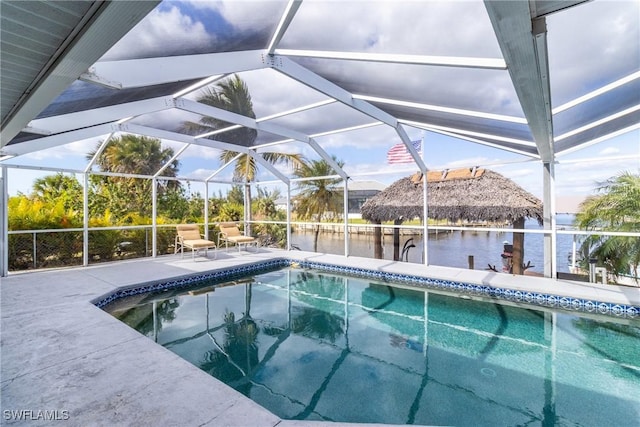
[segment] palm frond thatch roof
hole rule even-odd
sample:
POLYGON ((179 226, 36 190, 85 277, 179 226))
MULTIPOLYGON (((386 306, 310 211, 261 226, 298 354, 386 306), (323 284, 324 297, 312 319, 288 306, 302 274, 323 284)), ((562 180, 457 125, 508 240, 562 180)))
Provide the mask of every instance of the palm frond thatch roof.
MULTIPOLYGON (((471 221, 507 221, 512 223, 520 218, 536 218, 540 224, 543 219, 542 202, 511 180, 493 171, 484 169, 460 169, 448 171, 428 171, 428 217, 435 219, 446 219, 452 221, 464 220, 471 221)), ((419 173, 412 176, 400 179, 375 196, 367 200, 361 209, 363 219, 373 222, 379 222, 423 218, 423 176, 419 173)))

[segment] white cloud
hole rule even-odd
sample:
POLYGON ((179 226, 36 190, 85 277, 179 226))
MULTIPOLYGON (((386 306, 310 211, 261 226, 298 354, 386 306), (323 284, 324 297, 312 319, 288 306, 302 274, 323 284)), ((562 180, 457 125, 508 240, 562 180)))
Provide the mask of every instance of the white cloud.
POLYGON ((103 56, 103 60, 156 56, 160 56, 168 51, 179 50, 181 46, 188 46, 201 45, 211 40, 212 35, 208 34, 203 23, 195 21, 190 17, 181 13, 178 7, 174 6, 167 9, 156 8, 117 43, 103 56))
POLYGON ((271 69, 264 69, 241 73, 240 76, 246 83, 251 94, 254 110, 258 118, 267 116, 275 113, 310 104, 327 99, 326 96, 271 69))
POLYGON ((87 164, 86 154, 96 149, 98 143, 106 139, 106 135, 104 136, 77 141, 43 150, 35 151, 21 156, 21 158, 39 161, 42 160, 57 160, 64 159, 69 162, 76 164, 87 164))
POLYGON ((499 56, 499 50, 484 7, 481 2, 390 2, 384 3, 342 2, 337 8, 334 2, 310 2, 303 3, 281 43, 282 47, 308 49, 341 50, 345 51, 365 49, 370 52, 388 52, 410 54, 443 55, 499 56), (457 24, 458 31, 451 31, 452 24, 457 24))
POLYGON ((285 3, 281 2, 267 1, 209 1, 196 0, 186 2, 196 9, 204 10, 209 9, 217 12, 229 23, 239 30, 252 30, 264 26, 269 19, 265 20, 265 17, 274 17, 278 18, 283 13, 285 3))
POLYGON ((436 168, 443 169, 452 169, 464 167, 469 167, 473 165, 481 165, 493 162, 491 160, 485 157, 475 157, 473 158, 464 158, 451 161, 447 163, 443 166, 435 166, 436 168))
MULTIPOLYGON (((185 175, 183 175, 191 179, 198 180, 203 180, 211 176, 215 171, 215 169, 199 168, 192 171, 185 175)), ((230 179, 231 181, 233 168, 228 168, 230 169, 226 169, 215 177, 217 180, 221 180, 225 181, 230 179)))
POLYGON ((637 45, 640 38, 640 1, 591 1, 547 17, 549 54, 552 91, 554 95, 553 104, 559 105, 584 94, 589 91, 636 71, 640 60, 640 50, 628 48, 637 45))
POLYGON ((620 153, 620 149, 615 147, 608 147, 599 152, 600 155, 611 155, 615 154, 620 153))
POLYGON ((374 180, 388 185, 400 179, 410 175, 418 171, 418 167, 411 163, 390 165, 385 162, 380 164, 372 163, 364 163, 360 164, 350 163, 345 164, 344 170, 356 180, 374 180))
MULTIPOLYGON (((335 5, 330 2, 303 2, 281 43, 282 48, 433 55, 501 58, 501 54, 484 6, 481 2, 396 2, 367 4, 363 7, 363 2, 341 3, 338 14, 335 5)), ((482 110, 489 109, 493 112, 514 115, 522 115, 515 93, 506 71, 491 71, 456 69, 445 67, 420 67, 397 64, 374 64, 346 61, 323 61, 317 63, 324 74, 331 75, 360 87, 360 82, 354 82, 352 76, 366 76, 366 89, 378 95, 453 107, 482 110), (398 92, 398 81, 404 82, 404 87, 411 87, 411 91, 398 92), (393 92, 384 93, 385 88, 393 88, 393 92)))

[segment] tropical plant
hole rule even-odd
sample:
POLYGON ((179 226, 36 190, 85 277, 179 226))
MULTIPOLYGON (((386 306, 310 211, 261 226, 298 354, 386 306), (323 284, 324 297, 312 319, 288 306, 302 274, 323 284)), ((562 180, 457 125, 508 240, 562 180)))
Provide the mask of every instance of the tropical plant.
POLYGON ((220 207, 218 215, 216 219, 221 222, 228 221, 232 221, 236 222, 242 219, 243 211, 243 206, 240 204, 229 202, 227 202, 220 207))
POLYGON ((292 321, 291 328, 293 332, 321 339, 327 339, 333 343, 341 336, 345 335, 345 321, 343 317, 344 313, 342 302, 345 298, 346 287, 344 278, 330 275, 316 274, 305 271, 297 272, 297 277, 292 277, 291 289, 297 300, 303 303, 292 305, 292 321))
POLYGON ((65 202, 62 198, 56 201, 47 201, 32 198, 22 195, 10 197, 8 201, 8 224, 10 230, 56 229, 78 227, 82 227, 82 216, 76 211, 65 208, 65 202))
POLYGON ((226 198, 227 202, 231 203, 235 203, 241 205, 244 203, 244 197, 242 187, 239 185, 233 185, 229 191, 227 193, 226 198))
MULTIPOLYGON (((234 76, 219 82, 213 87, 208 87, 202 90, 200 95, 197 99, 198 102, 211 106, 252 118, 256 117, 253 109, 253 105, 248 87, 244 81, 236 74, 234 76)), ((230 123, 211 117, 206 116, 201 118, 199 122, 184 122, 183 127, 185 131, 191 134, 199 134, 222 129, 232 126, 230 123)), ((242 127, 230 130, 221 134, 221 138, 226 142, 242 146, 250 146, 257 137, 257 130, 249 128, 242 127)))
MULTIPOLYGON (((9 269, 17 270, 35 267, 67 265, 77 263, 76 255, 82 251, 82 232, 41 232, 36 234, 28 233, 9 234, 8 254, 9 258, 9 269)), ((65 209, 65 199, 52 200, 30 197, 22 194, 8 198, 8 230, 37 230, 75 228, 82 226, 82 213, 72 209, 65 209)))
POLYGON ((276 189, 270 192, 268 190, 258 187, 257 190, 258 195, 252 204, 252 212, 255 212, 255 218, 263 220, 273 220, 277 215, 278 211, 276 205, 276 201, 280 196, 280 191, 276 189))
POLYGON ((245 286, 245 310, 243 316, 237 320, 234 312, 226 310, 224 316, 224 340, 222 345, 218 344, 215 337, 208 330, 207 333, 216 345, 216 349, 207 351, 198 366, 207 372, 226 383, 234 382, 236 390, 248 395, 252 387, 251 381, 248 381, 253 371, 258 365, 260 361, 259 357, 258 338, 260 328, 251 316, 252 284, 248 282, 245 286))
MULTIPOLYGON (((238 75, 234 76, 218 83, 212 88, 208 86, 196 100, 204 104, 239 114, 246 117, 255 118, 251 96, 247 85, 238 75)), ((257 176, 258 164, 253 156, 245 153, 241 154, 232 150, 223 150, 219 157, 220 163, 225 164, 235 160, 233 176, 233 181, 247 183, 254 182, 257 176)), ((250 128, 243 127, 232 129, 208 138, 216 139, 241 146, 252 146, 257 137, 257 131, 250 128)), ((212 117, 203 117, 198 123, 188 122, 183 123, 183 129, 190 134, 201 134, 226 128, 231 126, 231 124, 212 117)), ((302 163, 302 157, 298 154, 292 154, 276 152, 265 152, 255 155, 260 155, 271 164, 278 164, 282 163, 296 167, 302 163)), ((246 184, 244 198, 249 204, 251 200, 251 187, 246 184)), ((246 211, 250 216, 250 208, 246 211)))
MULTIPOLYGON (((589 230, 625 232, 638 232, 640 228, 640 174, 635 174, 624 172, 607 180, 596 189, 600 194, 588 197, 580 206, 580 211, 576 216, 576 224, 580 229, 589 230)), ((638 268, 640 264, 640 238, 624 236, 614 236, 590 235, 583 241, 581 250, 589 256, 582 262, 587 263, 590 258, 595 258, 599 264, 603 265, 616 276, 627 273, 631 270, 634 276, 638 278, 638 268)))
MULTIPOLYGON (((276 201, 280 196, 280 192, 277 188, 271 192, 263 188, 257 187, 257 196, 252 202, 252 211, 255 218, 260 221, 286 222, 286 211, 277 208, 276 201)), ((254 232, 257 236, 260 242, 260 246, 284 248, 286 244, 287 234, 287 225, 275 223, 263 222, 254 226, 254 232)))
MULTIPOLYGON (((122 240, 122 231, 110 229, 106 230, 91 230, 88 234, 89 258, 92 260, 97 260, 102 261, 111 260, 117 251, 118 245, 122 240)), ((94 228, 99 228, 108 227, 113 224, 111 212, 107 210, 103 215, 90 218, 89 223, 89 227, 94 228)))
MULTIPOLYGON (((101 153, 96 160, 96 164, 104 171, 127 174, 155 175, 173 156, 174 152, 172 148, 162 148, 160 140, 144 136, 140 136, 129 134, 125 134, 118 138, 113 139, 101 153)), ((163 176, 176 177, 179 165, 178 161, 174 161, 164 169, 163 176)), ((95 155, 96 151, 92 151, 87 155, 87 159, 92 159, 95 155)), ((167 186, 177 185, 175 181, 168 181, 167 186)), ((101 144, 99 142, 97 149, 101 144)))
MULTIPOLYGON (((294 171, 294 175, 299 178, 317 178, 315 179, 308 179, 298 182, 298 188, 299 192, 295 198, 296 205, 295 210, 301 219, 306 219, 315 220, 319 222, 327 215, 338 215, 342 208, 343 199, 338 185, 342 180, 338 178, 322 178, 336 173, 328 162, 324 160, 314 160, 304 163, 294 171)), ((315 225, 314 251, 317 251, 317 246, 320 228, 320 225, 315 225)), ((343 160, 337 160, 333 155, 333 159, 341 168, 344 164, 343 160)))
POLYGON ((36 179, 33 184, 32 189, 31 198, 37 200, 47 203, 57 204, 61 201, 65 210, 70 210, 82 212, 83 208, 83 189, 78 180, 71 176, 63 175, 61 172, 53 175, 48 175, 44 177, 36 179))
MULTIPOLYGON (((174 178, 177 174, 179 163, 175 160, 168 164, 174 155, 173 149, 167 147, 163 149, 159 140, 147 137, 134 135, 124 135, 111 141, 97 157, 96 164, 102 171, 126 174, 136 174, 153 176, 164 167, 163 176, 174 178)), ((90 208, 92 215, 99 214, 107 210, 111 211, 116 219, 131 212, 135 212, 146 216, 151 215, 152 179, 142 178, 92 175, 91 179, 96 195, 91 201, 90 208)), ((163 196, 167 191, 179 191, 180 183, 175 180, 157 180, 157 190, 159 196, 163 196)), ((91 159, 96 155, 99 144, 95 151, 89 153, 86 159, 91 159)))

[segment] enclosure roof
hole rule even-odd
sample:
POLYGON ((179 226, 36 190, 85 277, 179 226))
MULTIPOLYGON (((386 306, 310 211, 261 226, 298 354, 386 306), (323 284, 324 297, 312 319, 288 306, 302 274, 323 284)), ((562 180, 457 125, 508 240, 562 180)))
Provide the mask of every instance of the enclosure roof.
POLYGON ((316 139, 323 135, 371 126, 390 126, 407 146, 421 170, 426 168, 407 137, 407 126, 437 132, 549 162, 557 156, 640 127, 640 3, 570 0, 437 2, 433 1, 330 2, 298 1, 194 2, 119 1, 109 2, 39 1, 3 1, 1 8, 2 68, 2 119, 0 160, 119 131, 254 155, 275 145, 292 141, 307 143, 344 175, 316 139), (252 118, 197 102, 198 90, 234 73, 265 83, 251 94, 255 104, 267 104, 252 118), (171 38, 145 30, 159 16, 169 17, 175 7, 189 12, 193 21, 190 36, 171 38), (184 121, 213 117, 227 124, 215 134, 194 135, 184 130, 184 121), (228 135, 239 126, 258 130, 255 141, 232 141, 228 135), (572 67, 577 58, 592 58, 591 66, 578 72, 572 67), (279 89, 279 102, 260 102, 262 96, 279 89), (594 26, 609 37, 592 37, 594 26), (440 27, 444 22, 449 29, 444 38, 440 27), (318 21, 317 16, 332 16, 318 21))

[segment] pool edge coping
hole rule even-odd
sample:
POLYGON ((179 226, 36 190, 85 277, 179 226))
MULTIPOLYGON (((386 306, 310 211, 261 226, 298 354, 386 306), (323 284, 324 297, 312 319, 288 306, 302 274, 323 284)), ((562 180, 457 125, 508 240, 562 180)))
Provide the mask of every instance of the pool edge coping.
POLYGON ((229 267, 214 268, 206 272, 191 273, 170 278, 160 279, 117 287, 110 291, 90 300, 90 303, 101 309, 119 299, 145 293, 186 288, 199 281, 206 280, 223 280, 249 273, 276 267, 289 267, 297 265, 303 268, 314 268, 331 273, 340 273, 358 277, 363 277, 387 282, 394 282, 399 285, 437 291, 448 291, 460 296, 482 297, 505 302, 521 304, 538 308, 557 309, 576 314, 594 314, 621 319, 634 319, 640 316, 640 306, 596 299, 520 290, 487 283, 469 283, 465 281, 428 277, 426 272, 419 274, 407 274, 379 269, 340 265, 291 257, 277 256, 271 259, 259 261, 252 260, 242 264, 229 267))

